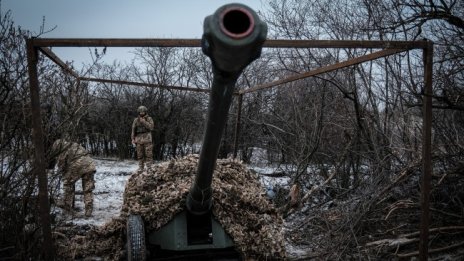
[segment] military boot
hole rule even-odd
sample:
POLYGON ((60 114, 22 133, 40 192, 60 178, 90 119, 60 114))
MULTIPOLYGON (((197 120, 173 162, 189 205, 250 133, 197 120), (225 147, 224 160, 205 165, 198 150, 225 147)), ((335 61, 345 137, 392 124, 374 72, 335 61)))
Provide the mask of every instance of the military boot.
POLYGON ((146 161, 146 165, 147 169, 151 169, 153 165, 153 160, 150 160, 150 159, 146 161))
POLYGON ((85 186, 84 193, 84 199, 85 211, 85 215, 86 217, 90 217, 92 215, 93 209, 93 193, 94 183, 92 182, 86 182, 84 188, 85 186))
POLYGON ((73 211, 74 201, 74 185, 72 186, 66 186, 65 184, 64 189, 64 195, 62 199, 62 200, 58 206, 65 210, 65 212, 71 212, 73 211))
POLYGON ((144 165, 145 165, 143 160, 140 160, 139 163, 139 167, 137 171, 138 173, 142 173, 144 170, 144 165))
POLYGON ((73 216, 74 212, 72 206, 68 204, 63 200, 59 200, 61 201, 57 202, 57 206, 61 208, 63 211, 63 215, 68 216, 73 216))
POLYGON ((85 211, 85 216, 88 217, 92 216, 93 209, 91 208, 86 208, 85 211))

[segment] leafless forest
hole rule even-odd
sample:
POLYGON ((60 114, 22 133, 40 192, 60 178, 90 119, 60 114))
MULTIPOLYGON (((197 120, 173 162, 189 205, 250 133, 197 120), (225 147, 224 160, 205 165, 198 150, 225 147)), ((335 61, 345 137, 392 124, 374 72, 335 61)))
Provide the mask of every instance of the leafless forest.
MULTIPOLYGON (((317 76, 246 94, 242 103, 238 157, 247 164, 252 157, 253 147, 266 150, 268 164, 294 165, 295 170, 282 172, 301 187, 300 203, 286 208, 286 202, 277 202, 286 219, 298 219, 288 236, 295 244, 306 245, 313 255, 301 258, 332 260, 410 258, 418 255, 422 161, 422 113, 424 82, 424 66, 421 50, 412 50, 317 76), (315 177, 323 182, 313 185, 315 177)), ((306 0, 271 0, 264 3, 266 8, 260 15, 269 27, 271 39, 384 40, 429 40, 434 42, 433 73, 432 189, 430 199, 430 233, 429 252, 431 260, 446 257, 457 260, 464 257, 464 4, 462 0, 306 0)), ((198 152, 198 144, 201 139, 208 96, 204 93, 116 84, 79 82, 41 55, 38 72, 46 152, 54 140, 65 135, 85 145, 94 156, 123 158, 134 158, 134 150, 131 146, 130 127, 138 105, 144 104, 155 121, 154 140, 154 155, 156 160, 165 160, 198 152)), ((47 37, 47 24, 37 36, 15 25, 10 10, 0 10, 0 260, 36 260, 41 254, 42 239, 37 200, 37 181, 32 168, 33 153, 30 102, 25 39, 29 37, 47 37)), ((136 48, 134 64, 102 63, 106 49, 88 49, 93 62, 81 69, 80 75, 171 86, 209 88, 212 76, 210 61, 197 48, 136 48)), ((249 66, 238 81, 237 89, 245 89, 362 55, 372 51, 365 49, 287 49, 264 49, 261 57, 249 66)), ((229 118, 219 157, 228 157, 233 153, 234 133, 238 103, 236 98, 229 113, 229 118)), ((50 189, 50 199, 53 205, 57 191, 50 189)))

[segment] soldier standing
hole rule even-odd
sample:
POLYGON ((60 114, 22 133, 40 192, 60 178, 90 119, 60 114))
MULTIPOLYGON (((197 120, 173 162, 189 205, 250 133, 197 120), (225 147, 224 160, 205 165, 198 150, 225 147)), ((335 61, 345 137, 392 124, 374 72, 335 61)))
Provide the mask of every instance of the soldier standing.
POLYGON ((144 106, 139 106, 137 110, 139 114, 134 120, 132 126, 131 136, 132 144, 136 145, 137 158, 139 162, 139 171, 143 171, 145 162, 147 163, 147 167, 151 166, 153 159, 153 151, 152 136, 151 132, 154 128, 154 124, 153 120, 147 113, 147 108, 144 106))
POLYGON ((82 187, 84 195, 85 213, 87 217, 91 216, 93 211, 93 190, 95 187, 94 175, 96 171, 96 167, 94 162, 87 151, 80 145, 74 142, 69 142, 62 139, 58 139, 53 143, 52 150, 53 154, 57 156, 58 171, 62 174, 64 194, 62 205, 66 211, 72 211, 75 193, 75 183, 80 179, 82 179, 82 187))

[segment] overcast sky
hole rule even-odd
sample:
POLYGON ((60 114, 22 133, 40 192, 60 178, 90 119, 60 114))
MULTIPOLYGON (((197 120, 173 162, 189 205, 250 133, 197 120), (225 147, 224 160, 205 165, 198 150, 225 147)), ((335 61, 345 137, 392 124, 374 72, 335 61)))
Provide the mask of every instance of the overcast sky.
MULTIPOLYGON (((11 9, 14 24, 28 30, 37 35, 45 17, 45 31, 57 27, 51 32, 40 37, 47 38, 200 38, 203 30, 202 24, 205 17, 212 14, 216 9, 225 4, 237 2, 245 4, 257 11, 263 8, 261 0, 138 0, 134 1, 124 0, 0 0, 2 14, 11 9)), ((85 48, 57 48, 53 50, 58 53, 63 60, 73 60, 78 64, 90 60, 89 50, 85 48), (80 56, 87 56, 89 58, 80 60, 80 56)), ((123 59, 120 52, 125 50, 114 48, 107 50, 108 54, 107 60, 118 59, 123 59)))

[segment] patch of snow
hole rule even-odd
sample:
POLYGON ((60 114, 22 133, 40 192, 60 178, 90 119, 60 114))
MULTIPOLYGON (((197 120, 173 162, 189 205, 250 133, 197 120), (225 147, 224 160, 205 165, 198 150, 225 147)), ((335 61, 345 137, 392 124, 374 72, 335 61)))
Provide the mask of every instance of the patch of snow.
POLYGON ((286 242, 285 246, 287 255, 287 258, 299 258, 308 256, 311 252, 312 251, 308 249, 308 246, 302 245, 295 245, 291 243, 287 242, 286 242))
POLYGON ((251 156, 250 161, 252 164, 259 165, 264 165, 268 164, 268 160, 267 150, 261 148, 255 147, 253 148, 252 149, 252 158, 251 156))
POLYGON ((68 222, 78 225, 93 225, 100 226, 111 220, 111 218, 119 216, 123 201, 123 195, 126 183, 131 174, 137 170, 139 164, 134 160, 126 160, 122 161, 95 159, 96 167, 97 171, 95 175, 94 204, 94 209, 91 217, 85 217, 84 212, 85 206, 84 206, 81 182, 77 182, 76 187, 75 208, 77 209, 72 216, 66 216, 62 215, 62 211, 59 209, 56 210, 56 214, 61 221, 68 222))
POLYGON ((277 177, 267 176, 270 174, 277 173, 275 172, 282 171, 277 167, 268 166, 262 167, 254 165, 249 165, 248 167, 252 170, 259 174, 259 178, 261 183, 266 190, 266 194, 270 199, 274 199, 276 195, 278 187, 287 188, 289 187, 290 178, 286 176, 282 177, 277 177))

